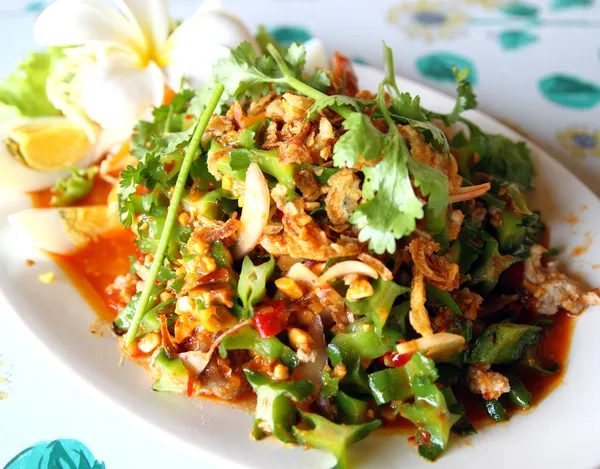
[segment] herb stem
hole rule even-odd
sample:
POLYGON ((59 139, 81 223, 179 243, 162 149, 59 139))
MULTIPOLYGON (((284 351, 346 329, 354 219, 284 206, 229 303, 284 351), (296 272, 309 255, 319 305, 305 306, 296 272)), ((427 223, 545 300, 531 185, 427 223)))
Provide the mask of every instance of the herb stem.
POLYGON ((395 77, 394 64, 393 53, 391 48, 389 48, 385 42, 383 42, 384 56, 384 64, 386 75, 384 82, 390 89, 394 99, 401 99, 400 92, 397 85, 395 77))
POLYGON ((203 134, 224 90, 223 84, 217 84, 208 104, 199 119, 190 142, 188 146, 180 169, 167 213, 166 220, 160 238, 156 253, 136 310, 125 338, 126 345, 130 345, 135 339, 139 329, 139 325, 145 313, 158 272, 164 261, 170 238, 176 219, 178 209, 182 199, 189 172, 196 152, 200 146, 200 142, 203 134))
POLYGON ((173 112, 173 106, 170 106, 169 109, 168 114, 166 119, 164 128, 163 133, 169 133, 170 131, 170 125, 173 112))
MULTIPOLYGON (((316 100, 322 99, 327 97, 327 95, 315 89, 293 76, 281 54, 273 44, 268 44, 267 49, 276 62, 284 76, 283 78, 278 80, 286 83, 294 89, 307 96, 316 100)), ((344 106, 330 106, 330 108, 346 119, 354 112, 352 110, 344 106)))
POLYGON ((400 134, 398 130, 394 121, 391 116, 388 108, 385 101, 385 90, 386 80, 380 83, 378 90, 377 102, 380 110, 389 127, 388 133, 392 132, 396 133, 404 140, 400 134))

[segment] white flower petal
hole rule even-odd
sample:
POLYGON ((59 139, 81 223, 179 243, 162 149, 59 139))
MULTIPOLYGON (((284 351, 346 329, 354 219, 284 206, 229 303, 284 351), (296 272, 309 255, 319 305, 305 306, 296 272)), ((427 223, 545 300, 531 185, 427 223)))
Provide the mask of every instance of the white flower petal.
POLYGON ((209 6, 203 5, 196 13, 177 28, 167 40, 166 53, 168 61, 167 70, 168 83, 173 89, 178 89, 181 77, 185 77, 193 88, 198 88, 208 80, 212 73, 212 67, 216 61, 229 55, 229 49, 236 48, 242 41, 248 41, 259 54, 259 48, 250 32, 243 22, 236 16, 216 6, 209 6))
POLYGON ((170 21, 168 0, 117 0, 117 4, 130 20, 131 22, 139 27, 140 33, 144 36, 150 57, 158 58, 162 55, 169 33, 170 21))
POLYGON ((306 52, 305 73, 313 73, 317 68, 330 68, 330 63, 324 45, 320 39, 311 39, 303 44, 304 49, 305 47, 306 52))
POLYGON ((144 46, 142 35, 136 35, 131 25, 124 16, 101 1, 95 0, 58 0, 46 8, 37 19, 34 29, 34 40, 42 46, 63 46, 96 43, 111 45, 128 50, 138 50, 144 46))
POLYGON ((230 48, 216 44, 205 44, 199 49, 196 42, 181 43, 180 47, 172 49, 169 56, 169 64, 166 68, 167 82, 172 89, 179 90, 182 77, 186 79, 190 86, 195 89, 199 88, 208 81, 212 74, 212 67, 218 60, 229 56, 230 52, 230 48), (189 59, 194 56, 194 60, 189 59))
POLYGON ((208 43, 218 44, 227 47, 231 49, 237 47, 242 41, 249 41, 257 53, 261 52, 253 36, 247 27, 240 18, 229 12, 223 9, 217 8, 200 8, 197 12, 179 26, 168 39, 168 51, 178 48, 190 43, 195 45, 196 51, 208 43))
POLYGON ((137 57, 122 53, 109 55, 94 66, 87 76, 82 95, 82 102, 87 115, 105 129, 126 129, 131 130, 138 120, 146 116, 151 108, 161 104, 164 94, 164 76, 159 67, 153 61, 145 68, 137 67, 137 57))

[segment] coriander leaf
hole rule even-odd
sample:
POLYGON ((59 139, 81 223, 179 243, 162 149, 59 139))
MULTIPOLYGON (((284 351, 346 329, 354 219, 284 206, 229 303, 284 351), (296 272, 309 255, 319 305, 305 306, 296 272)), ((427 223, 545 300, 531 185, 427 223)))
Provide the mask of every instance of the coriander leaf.
POLYGON ((98 167, 94 166, 87 168, 79 168, 72 166, 69 168, 71 175, 61 179, 51 188, 52 196, 51 201, 51 205, 56 206, 64 206, 69 205, 78 200, 86 196, 93 189, 95 177, 98 171, 98 167))
POLYGON ((0 84, 0 121, 20 117, 33 117, 59 115, 60 113, 49 100, 46 93, 46 82, 54 65, 64 56, 61 48, 51 48, 47 52, 33 53, 28 54, 25 59, 21 61, 15 71, 0 84))
POLYGON ((289 65, 297 78, 301 78, 302 73, 305 64, 306 52, 305 48, 300 45, 296 43, 292 43, 288 48, 284 56, 284 59, 289 65))
POLYGON ((412 158, 408 158, 407 164, 414 181, 414 185, 420 188, 422 194, 428 197, 427 207, 432 210, 436 216, 440 216, 447 207, 449 202, 449 195, 448 180, 446 175, 432 167, 418 161, 412 158))
POLYGON ((471 84, 467 79, 470 72, 469 68, 458 70, 456 66, 453 66, 452 70, 457 84, 457 96, 455 106, 451 114, 446 117, 445 122, 448 125, 456 122, 459 118, 461 113, 467 110, 474 109, 476 108, 478 103, 471 84))
POLYGON ((336 106, 347 106, 352 108, 359 113, 362 111, 369 102, 348 96, 340 95, 328 95, 315 101, 307 113, 310 120, 315 120, 317 113, 328 107, 330 108, 336 106))
POLYGON ((333 151, 333 160, 336 167, 353 167, 364 161, 372 161, 380 159, 386 143, 389 139, 377 129, 375 127, 367 115, 357 112, 353 112, 344 121, 342 125, 346 131, 334 146, 333 151))
POLYGON ((403 124, 407 124, 420 130, 425 137, 427 142, 431 142, 437 150, 443 153, 447 153, 450 149, 446 136, 442 130, 434 124, 426 119, 424 121, 408 118, 401 114, 390 110, 391 114, 395 121, 403 124))
POLYGON ((327 73, 320 69, 314 72, 310 77, 304 80, 307 85, 319 91, 323 92, 327 90, 331 85, 331 81, 327 75, 327 73))
POLYGON ((119 206, 119 217, 122 224, 126 227, 130 227, 133 222, 135 214, 135 207, 132 198, 136 193, 138 186, 146 182, 161 166, 161 161, 159 156, 148 153, 135 167, 129 165, 120 173, 121 179, 119 183, 119 192, 118 196, 119 206))
POLYGON ((386 75, 385 84, 390 88, 392 99, 392 103, 389 109, 389 112, 396 122, 410 125, 421 130, 428 141, 431 141, 440 152, 447 153, 449 150, 449 145, 446 137, 442 130, 432 123, 428 111, 427 113, 421 108, 419 95, 413 98, 409 93, 400 93, 396 82, 394 70, 393 55, 391 50, 384 42, 384 56, 386 75))
POLYGON ((159 149, 164 153, 172 153, 178 146, 178 145, 191 138, 191 125, 192 120, 186 118, 189 112, 188 104, 195 94, 193 90, 185 90, 181 91, 174 96, 169 104, 159 106, 153 110, 153 122, 141 121, 134 127, 134 133, 131 138, 132 154, 140 159, 148 153, 159 149))
POLYGON ((269 84, 282 76, 277 67, 276 62, 270 56, 264 55, 257 58, 252 46, 247 42, 243 42, 236 48, 231 50, 230 56, 219 60, 213 67, 213 73, 215 81, 224 85, 227 93, 236 98, 247 95, 251 98, 256 98, 267 93, 270 89, 269 84))
MULTIPOLYGON (((369 248, 380 254, 386 251, 393 253, 396 248, 396 240, 413 232, 416 227, 416 220, 423 218, 424 214, 421 201, 417 198, 412 187, 407 166, 407 162, 410 157, 405 141, 398 133, 394 133, 382 149, 384 153, 383 159, 373 167, 364 167, 365 180, 362 187, 363 197, 367 202, 359 205, 349 220, 360 229, 359 240, 363 242, 369 241, 369 248)), ((374 148, 369 149, 374 153, 374 148)))
POLYGON ((165 133, 160 140, 161 145, 159 148, 162 153, 167 155, 172 153, 176 151, 182 144, 189 142, 193 134, 194 129, 193 125, 187 129, 179 132, 165 133))
POLYGON ((420 104, 420 96, 415 96, 414 98, 407 92, 400 94, 394 98, 389 110, 393 117, 396 114, 407 119, 422 121, 427 120, 427 116, 424 113, 420 104))
POLYGON ((512 182, 517 184, 523 189, 532 189, 534 186, 535 170, 531 156, 531 151, 524 142, 515 142, 504 136, 492 134, 487 136, 487 150, 484 154, 479 154, 480 158, 471 170, 486 173, 492 175, 501 182, 512 182))

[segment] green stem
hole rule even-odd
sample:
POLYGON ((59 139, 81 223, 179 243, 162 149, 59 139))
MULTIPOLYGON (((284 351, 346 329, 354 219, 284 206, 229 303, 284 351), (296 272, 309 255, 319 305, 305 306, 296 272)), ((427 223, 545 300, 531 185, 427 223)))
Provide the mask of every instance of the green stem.
POLYGON ((199 119, 190 142, 187 148, 175 186, 168 210, 164 226, 150 271, 136 311, 133 317, 125 338, 126 345, 130 345, 134 341, 138 331, 139 325, 145 313, 158 272, 163 263, 171 234, 175 223, 178 210, 182 199, 191 165, 195 154, 200 146, 200 142, 211 116, 219 101, 224 90, 223 84, 217 84, 209 102, 199 119))
MULTIPOLYGON (((315 100, 326 98, 327 95, 315 89, 293 76, 281 54, 273 44, 268 44, 267 49, 276 62, 284 76, 283 78, 275 81, 288 83, 287 84, 297 91, 315 100)), ((344 106, 330 106, 330 108, 346 119, 354 112, 350 109, 344 106)))
MULTIPOLYGON (((385 102, 385 88, 387 80, 385 80, 380 83, 378 90, 377 102, 380 110, 389 127, 388 133, 393 131, 399 134, 399 130, 397 128, 395 123, 390 114, 387 106, 385 102)), ((401 137, 402 141, 404 139, 401 137)))
POLYGON ((164 128, 163 133, 169 133, 170 129, 170 125, 173 112, 173 107, 171 106, 170 105, 167 117, 165 121, 165 125, 164 128))
POLYGON ((388 47, 386 43, 383 43, 384 49, 384 65, 386 74, 385 83, 391 90, 394 99, 400 99, 400 92, 397 85, 395 77, 394 64, 393 54, 392 49, 388 47))

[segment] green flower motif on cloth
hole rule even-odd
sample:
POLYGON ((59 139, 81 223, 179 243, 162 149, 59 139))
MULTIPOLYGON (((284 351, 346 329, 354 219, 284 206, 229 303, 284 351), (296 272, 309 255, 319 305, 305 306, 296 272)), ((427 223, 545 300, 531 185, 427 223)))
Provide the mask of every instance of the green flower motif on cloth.
POLYGON ((557 139, 562 148, 569 152, 572 156, 577 157, 593 156, 600 157, 600 131, 592 131, 586 128, 573 127, 575 128, 568 128, 563 131, 556 134, 557 139))
POLYGON ((504 50, 516 50, 526 46, 534 43, 538 41, 538 36, 524 30, 507 30, 500 33, 499 32, 498 39, 501 46, 504 50))
POLYGON ((288 46, 293 43, 302 43, 306 42, 312 38, 311 33, 305 28, 298 26, 289 26, 286 25, 282 26, 277 26, 268 28, 269 33, 273 36, 276 41, 285 46, 288 46))
POLYGON ((28 2, 25 6, 25 11, 29 13, 39 13, 45 8, 46 4, 46 2, 42 1, 30 1, 32 2, 28 2))
POLYGON ((562 73, 559 73, 543 77, 539 82, 539 86, 540 90, 545 97, 551 101, 564 107, 575 109, 590 109, 600 103, 600 85, 586 81, 582 78, 562 73))
POLYGON ((453 65, 459 69, 468 68, 471 70, 467 80, 473 84, 477 83, 477 75, 475 65, 467 58, 458 54, 447 52, 435 52, 423 56, 417 59, 416 66, 421 75, 429 79, 440 82, 448 82, 455 83, 455 78, 452 69, 453 65))
POLYGON ((594 5, 595 0, 552 0, 550 7, 556 10, 581 7, 590 7, 594 5))
POLYGON ((520 2, 512 2, 504 6, 499 9, 504 13, 511 16, 515 16, 523 18, 527 18, 536 17, 539 10, 537 6, 528 3, 520 2))
POLYGON ((354 56, 349 59, 353 62, 353 63, 365 65, 367 65, 369 64, 367 60, 363 57, 359 56, 354 56))
POLYGON ((388 22, 395 25, 406 32, 409 37, 420 38, 430 41, 438 39, 447 39, 452 38, 460 34, 463 30, 469 17, 463 12, 455 8, 448 7, 438 2, 434 2, 427 0, 419 0, 416 2, 405 2, 392 6, 388 11, 387 18, 388 22))
POLYGON ((60 469, 64 468, 75 469, 105 469, 105 464, 96 460, 91 452, 84 444, 77 440, 71 439, 60 439, 49 442, 47 441, 37 443, 23 450, 7 463, 4 469, 60 469))

